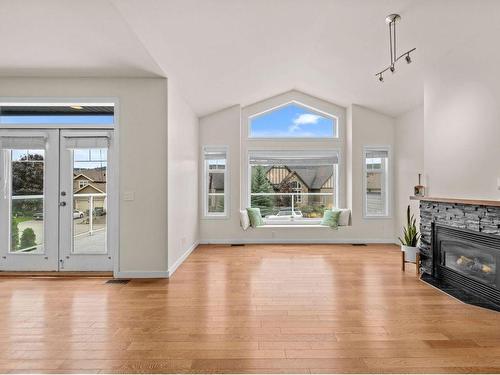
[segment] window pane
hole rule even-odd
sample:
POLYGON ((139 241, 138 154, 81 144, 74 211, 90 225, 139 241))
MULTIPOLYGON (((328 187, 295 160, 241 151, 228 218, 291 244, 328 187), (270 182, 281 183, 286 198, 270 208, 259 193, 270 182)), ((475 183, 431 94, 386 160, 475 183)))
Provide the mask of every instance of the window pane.
POLYGON ((82 254, 103 253, 107 252, 106 238, 107 234, 107 149, 74 149, 73 177, 73 252, 82 254))
POLYGON ((309 165, 305 162, 300 166, 295 159, 294 164, 280 165, 251 165, 251 207, 260 207, 263 217, 274 216, 293 215, 305 218, 321 218, 325 209, 335 207, 336 186, 336 165, 309 165))
POLYGON ((98 125, 110 125, 114 124, 114 105, 110 103, 104 104, 89 103, 80 105, 60 104, 47 105, 43 104, 14 103, 0 106, 0 124, 75 124, 98 125))
POLYGON ((208 193, 224 193, 224 189, 225 177, 224 173, 219 173, 209 172, 208 177, 208 193))
POLYGON ((204 188, 205 202, 204 212, 206 216, 225 216, 226 212, 226 181, 227 148, 223 147, 205 147, 203 157, 205 161, 204 165, 205 167, 204 173, 206 179, 204 188))
POLYGON ((249 125, 249 134, 251 138, 329 138, 336 137, 336 128, 337 126, 336 119, 312 110, 294 103, 292 103, 269 112, 264 113, 251 118, 249 125))
POLYGON ((365 208, 367 216, 388 216, 388 210, 387 170, 388 160, 388 151, 368 151, 365 158, 366 168, 366 173, 365 177, 366 191, 365 208), (376 153, 378 157, 370 157, 375 153, 376 153))
POLYGON ((329 194, 302 194, 298 195, 290 194, 274 194, 270 195, 252 194, 251 199, 251 207, 260 208, 262 216, 269 220, 279 220, 279 221, 295 219, 318 219, 322 218, 325 209, 330 209, 334 207, 333 200, 333 195, 329 194), (292 205, 293 198, 293 207, 292 205))
POLYGON ((218 160, 210 160, 208 161, 210 170, 224 170, 225 168, 226 161, 222 159, 218 160))
POLYGON ((211 213, 224 213, 225 209, 224 204, 224 195, 215 195, 209 194, 208 197, 208 212, 211 213))
POLYGON ((38 254, 43 253, 44 237, 44 150, 11 150, 11 174, 12 180, 11 203, 11 239, 10 252, 18 252, 38 254))

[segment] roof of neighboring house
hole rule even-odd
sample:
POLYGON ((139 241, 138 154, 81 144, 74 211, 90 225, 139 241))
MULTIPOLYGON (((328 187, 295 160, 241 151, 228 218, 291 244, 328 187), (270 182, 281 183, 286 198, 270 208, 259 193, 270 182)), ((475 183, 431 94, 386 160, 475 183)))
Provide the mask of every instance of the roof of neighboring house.
MULTIPOLYGON (((309 189, 321 189, 333 174, 331 166, 324 165, 326 166, 285 166, 291 173, 295 173, 309 189)), ((266 173, 274 167, 274 166, 267 168, 266 173)), ((291 178, 290 174, 286 179, 291 178)))
POLYGON ((105 182, 106 180, 106 169, 102 168, 97 168, 93 169, 75 169, 74 174, 74 180, 81 179, 86 179, 90 181, 97 182, 105 182))
POLYGON ((318 166, 314 167, 308 166, 296 166, 288 167, 291 171, 296 173, 300 178, 308 187, 310 189, 321 189, 333 174, 331 166, 325 166, 318 166))
POLYGON ((74 190, 74 194, 101 194, 106 193, 106 184, 104 183, 92 183, 90 184, 85 186, 75 191, 74 190))

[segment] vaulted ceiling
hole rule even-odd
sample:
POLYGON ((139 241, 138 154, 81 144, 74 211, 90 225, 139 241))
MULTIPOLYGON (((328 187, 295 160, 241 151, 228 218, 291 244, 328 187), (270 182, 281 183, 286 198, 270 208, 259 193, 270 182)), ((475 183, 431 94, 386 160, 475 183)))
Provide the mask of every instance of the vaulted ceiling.
POLYGON ((446 55, 448 47, 458 45, 472 34, 498 27, 499 1, 483 0, 480 8, 475 1, 457 0, 169 0, 88 0, 84 1, 52 0, 0 0, 0 76, 127 77, 149 77, 166 76, 177 85, 195 112, 200 116, 236 104, 245 105, 291 89, 297 89, 345 106, 351 103, 360 104, 390 115, 399 115, 423 102, 424 71, 437 56, 446 55), (394 76, 387 76, 382 85, 373 74, 388 64, 388 32, 384 17, 391 12, 401 13, 402 21, 398 26, 398 46, 401 51, 417 46, 413 64, 400 63, 394 76))

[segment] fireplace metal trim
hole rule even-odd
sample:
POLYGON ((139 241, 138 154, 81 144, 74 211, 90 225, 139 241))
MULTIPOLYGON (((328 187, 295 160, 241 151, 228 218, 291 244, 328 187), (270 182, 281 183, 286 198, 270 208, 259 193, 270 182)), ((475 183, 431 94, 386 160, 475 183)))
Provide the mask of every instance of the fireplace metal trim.
MULTIPOLYGON (((473 294, 481 297, 499 306, 500 306, 500 290, 477 280, 471 277, 468 277, 440 264, 440 242, 442 239, 440 235, 448 236, 454 240, 461 240, 474 243, 495 250, 497 259, 500 260, 500 236, 465 229, 432 222, 432 244, 431 242, 432 249, 433 263, 432 276, 434 278, 453 285, 473 294)), ((496 279, 499 286, 500 272, 497 271, 496 279)))

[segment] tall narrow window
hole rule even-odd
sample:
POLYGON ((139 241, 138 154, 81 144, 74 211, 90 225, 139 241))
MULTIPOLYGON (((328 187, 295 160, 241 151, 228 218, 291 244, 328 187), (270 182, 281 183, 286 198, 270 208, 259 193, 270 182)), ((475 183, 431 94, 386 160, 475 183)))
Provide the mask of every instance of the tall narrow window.
POLYGON ((385 217, 389 216, 389 151, 387 148, 366 148, 364 154, 364 212, 366 217, 385 217))
POLYGON ((203 152, 204 156, 204 213, 206 217, 228 217, 228 151, 227 147, 205 147, 203 152))

